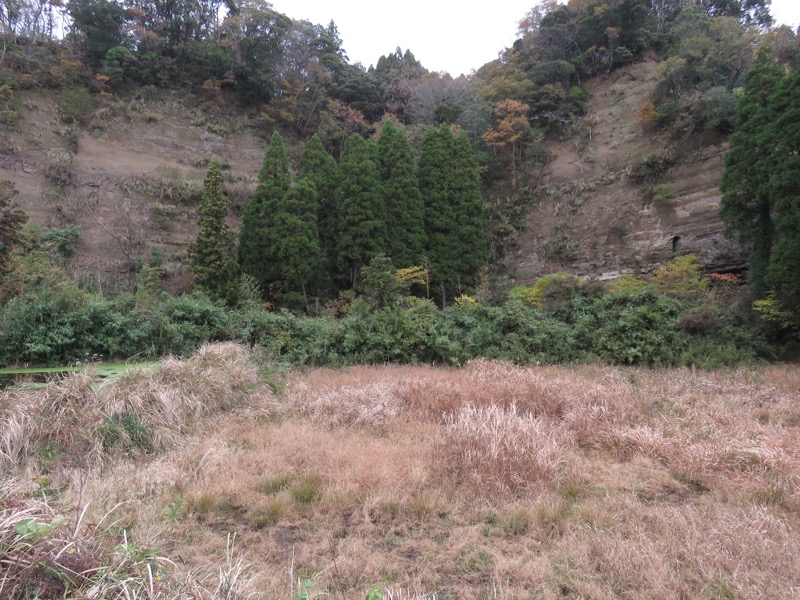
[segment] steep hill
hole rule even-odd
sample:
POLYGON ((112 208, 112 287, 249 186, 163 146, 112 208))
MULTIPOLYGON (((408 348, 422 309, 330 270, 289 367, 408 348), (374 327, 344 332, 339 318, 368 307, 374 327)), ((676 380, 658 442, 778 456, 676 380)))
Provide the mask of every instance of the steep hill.
POLYGON ((227 190, 235 203, 229 219, 236 224, 236 202, 242 203, 253 189, 269 131, 239 110, 204 112, 195 99, 168 92, 150 98, 108 99, 82 127, 60 125, 55 98, 38 93, 24 93, 18 129, 5 134, 0 159, 0 177, 12 180, 20 192, 17 200, 33 221, 49 227, 79 226, 80 232, 75 254, 69 263, 71 272, 80 278, 94 277, 97 285, 114 285, 115 279, 126 278, 138 261, 155 259, 165 264, 174 289, 183 289, 187 246, 197 234, 197 201, 207 163, 213 155, 220 158, 226 166, 227 190))
MULTIPOLYGON (((75 276, 106 289, 125 283, 141 261, 156 261, 166 268, 172 290, 186 290, 186 248, 196 234, 196 205, 204 170, 211 156, 219 157, 226 167, 227 190, 235 203, 228 220, 236 226, 238 210, 252 191, 272 124, 218 99, 206 102, 174 91, 103 98, 100 106, 80 125, 64 126, 59 120, 56 98, 40 91, 24 91, 17 126, 3 132, 0 156, 0 178, 10 179, 20 191, 18 201, 34 221, 49 227, 77 226, 81 232, 68 267, 75 276)), ((654 60, 635 63, 586 83, 591 95, 586 111, 573 136, 546 142, 551 154, 510 266, 517 281, 528 284, 541 275, 564 270, 606 279, 622 272, 646 272, 670 259, 676 250, 696 253, 707 268, 723 271, 742 269, 746 259, 735 243, 723 237, 724 226, 717 215, 724 144, 718 139, 692 138, 677 144, 663 134, 645 130, 634 115, 656 85, 654 60), (671 167, 650 181, 636 181, 636 175, 652 157, 666 157, 671 167), (654 201, 656 185, 674 197, 654 201)), ((296 158, 299 139, 287 132, 290 155, 296 158)))
POLYGON ((724 141, 710 136, 690 138, 679 143, 643 127, 636 118, 637 111, 649 98, 657 82, 654 59, 630 65, 586 83, 591 96, 577 135, 550 145, 551 159, 544 169, 537 201, 527 217, 513 264, 513 272, 520 283, 530 283, 543 274, 564 271, 604 278, 613 277, 623 272, 647 271, 669 260, 676 251, 696 253, 706 268, 721 271, 734 271, 745 267, 745 256, 737 244, 724 236, 724 224, 718 216, 721 196, 718 187, 723 165, 724 141), (668 168, 648 181, 636 180, 652 158, 664 158, 668 168), (654 199, 657 185, 666 198, 654 199))

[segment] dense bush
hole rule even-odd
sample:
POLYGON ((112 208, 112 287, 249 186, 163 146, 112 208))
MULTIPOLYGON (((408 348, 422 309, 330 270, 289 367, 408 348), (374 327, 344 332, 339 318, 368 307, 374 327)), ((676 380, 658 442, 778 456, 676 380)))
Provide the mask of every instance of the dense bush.
POLYGON ((97 358, 154 358, 166 355, 187 355, 207 341, 231 340, 261 347, 272 359, 292 366, 342 366, 352 364, 417 363, 461 365, 480 356, 526 364, 572 363, 599 361, 614 364, 661 366, 688 365, 709 368, 739 364, 768 354, 768 349, 721 307, 689 298, 664 295, 650 286, 629 289, 625 286, 602 296, 577 291, 570 300, 559 293, 557 302, 541 311, 516 297, 497 307, 466 302, 438 310, 431 302, 413 298, 399 299, 397 304, 377 310, 361 297, 352 301, 345 316, 302 317, 288 311, 272 312, 253 302, 237 309, 226 309, 200 293, 175 297, 163 294, 143 303, 138 296, 122 295, 110 301, 78 290, 71 285, 53 286, 43 285, 39 291, 12 299, 0 312, 0 364, 55 364, 97 358))
POLYGON ((122 296, 112 301, 80 291, 71 286, 57 287, 44 286, 30 295, 16 297, 7 303, 0 314, 0 364, 38 364, 50 365, 98 359, 141 357, 154 358, 167 355, 187 355, 205 342, 228 338, 228 314, 205 297, 198 295, 172 297, 165 295, 161 302, 145 309, 136 308, 133 296, 122 296))
POLYGON ((34 294, 17 297, 8 302, 0 315, 0 362, 7 364, 27 363, 36 364, 53 364, 91 359, 96 356, 111 356, 119 353, 125 333, 124 320, 106 301, 79 291, 70 286, 60 288, 45 286, 34 294))

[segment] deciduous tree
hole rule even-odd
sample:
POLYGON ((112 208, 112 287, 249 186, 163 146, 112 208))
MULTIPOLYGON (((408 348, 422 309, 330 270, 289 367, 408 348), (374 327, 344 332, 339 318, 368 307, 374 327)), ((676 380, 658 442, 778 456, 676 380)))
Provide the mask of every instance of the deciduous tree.
POLYGON ((522 150, 530 132, 530 124, 527 116, 530 107, 526 104, 510 99, 499 101, 494 107, 493 114, 495 118, 495 126, 482 136, 483 140, 496 149, 509 148, 511 156, 512 172, 515 173, 522 156, 522 150))

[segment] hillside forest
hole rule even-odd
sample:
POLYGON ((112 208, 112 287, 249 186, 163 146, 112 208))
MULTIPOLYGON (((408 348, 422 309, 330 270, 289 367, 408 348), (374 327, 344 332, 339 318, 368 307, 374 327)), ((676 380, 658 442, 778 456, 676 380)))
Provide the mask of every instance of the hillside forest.
MULTIPOLYGON (((42 175, 48 191, 25 201, 53 207, 58 218, 39 223, 19 206, 14 181, 0 180, 0 365, 15 365, 188 354, 207 341, 234 341, 264 348, 273 358, 296 366, 395 362, 459 365, 479 356, 523 363, 587 362, 714 367, 794 355, 800 330, 800 205, 795 183, 800 169, 800 39, 790 28, 773 26, 768 0, 543 0, 520 18, 517 41, 496 59, 465 77, 427 71, 410 50, 395 49, 369 65, 351 64, 335 23, 317 24, 283 15, 261 0, 126 0, 9 0, 0 5, 0 121, 4 159, 12 160, 25 130, 26 103, 44 96, 56 103, 59 148, 50 148, 42 175), (514 271, 514 255, 526 232, 526 218, 546 192, 543 177, 557 144, 573 143, 582 153, 592 141, 589 84, 644 61, 651 62, 656 85, 633 116, 642 137, 658 140, 658 150, 637 157, 622 173, 648 204, 664 206, 677 194, 663 176, 681 162, 681 147, 726 143, 719 215, 747 258, 745 267, 712 270, 674 243, 672 256, 601 280, 586 273, 552 272, 520 285, 514 271), (151 211, 169 222, 174 208, 192 214, 192 241, 171 252, 142 242, 135 208, 126 205, 82 207, 116 242, 120 255, 111 267, 87 277, 75 260, 83 223, 68 200, 81 185, 73 164, 83 137, 115 126, 113 119, 180 97, 215 135, 246 129, 261 142, 261 169, 239 177, 223 156, 207 155, 193 163, 205 176, 191 182, 136 180, 118 185, 151 200, 151 211), (97 216, 103 209, 119 217, 113 228, 97 216)), ((621 225, 609 237, 628 235, 621 225)), ((552 240, 553 252, 570 253, 552 240)))

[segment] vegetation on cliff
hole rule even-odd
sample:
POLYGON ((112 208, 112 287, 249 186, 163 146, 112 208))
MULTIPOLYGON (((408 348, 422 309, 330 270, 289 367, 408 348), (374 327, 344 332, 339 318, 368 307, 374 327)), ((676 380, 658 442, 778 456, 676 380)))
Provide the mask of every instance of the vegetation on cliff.
MULTIPOLYGON (((0 14, 5 52, 0 59, 0 114, 7 132, 18 126, 18 93, 25 88, 55 88, 68 149, 48 157, 47 174, 55 197, 76 184, 69 169, 79 132, 111 98, 176 89, 201 96, 210 107, 230 103, 272 134, 255 191, 239 189, 230 214, 224 214, 225 164, 211 161, 201 207, 200 234, 190 253, 196 287, 229 304, 224 319, 256 301, 313 315, 349 313, 358 294, 379 307, 392 303, 372 288, 403 289, 391 302, 426 315, 431 297, 443 308, 457 299, 465 311, 472 296, 480 298, 479 312, 501 307, 512 284, 505 269, 526 210, 539 197, 541 168, 548 160, 547 141, 579 137, 586 122, 587 78, 605 75, 644 56, 660 56, 658 87, 636 115, 644 128, 658 130, 667 147, 629 166, 631 180, 654 198, 670 197, 661 175, 681 159, 676 149, 683 139, 700 134, 723 136, 746 124, 747 87, 741 87, 754 61, 754 47, 772 45, 776 63, 790 70, 798 55, 797 37, 785 28, 771 28, 766 2, 647 2, 643 0, 542 2, 521 20, 518 42, 469 78, 428 73, 409 50, 390 53, 368 68, 349 64, 334 22, 324 26, 290 19, 264 3, 180 5, 144 0, 125 6, 110 0, 80 0, 38 12, 34 4, 21 0, 0 14), (241 210, 238 255, 242 278, 230 262, 226 217, 235 223, 241 210), (311 135, 299 161, 293 148, 311 135), (62 23, 68 34, 58 39, 55 23, 62 23)), ((796 314, 790 265, 794 257, 794 204, 778 189, 769 222, 762 229, 776 232, 763 270, 756 256, 751 274, 756 295, 719 312, 722 320, 783 341, 796 335, 796 324, 783 318, 781 335, 760 326, 746 306, 757 299, 761 317, 796 314)), ((63 285, 58 263, 68 264, 72 230, 26 231, 16 223, 3 291, 5 323, 30 309, 35 299, 58 301, 46 291, 63 285)), ((199 297, 160 299, 158 259, 137 236, 133 209, 120 207, 128 227, 122 234, 104 225, 124 252, 127 293, 135 293, 137 310, 154 310, 169 323, 167 304, 193 303, 199 297)), ((55 360, 89 351, 110 355, 172 347, 167 335, 154 342, 149 332, 72 345, 81 350, 43 350, 17 325, 16 360, 55 360)), ((65 291, 81 299, 75 305, 100 311, 129 301, 126 294, 110 298, 102 285, 65 291)), ((97 316, 65 328, 63 348, 80 338, 97 316)), ((629 362, 588 345, 566 360, 596 355, 606 360, 629 362)), ((791 96, 791 83, 783 83, 772 102, 782 106, 791 96)), ((632 362, 692 363, 687 358, 635 358, 632 362)), ((237 337, 227 333, 201 334, 179 350, 205 339, 237 337)), ((795 165, 781 163, 786 178, 774 182, 790 181, 795 165)), ((191 189, 174 192, 191 201, 191 189)), ((417 361, 427 350, 403 357, 417 361)), ((528 350, 518 360, 532 360, 528 350)), ((136 188, 147 196, 151 187, 136 188)))

